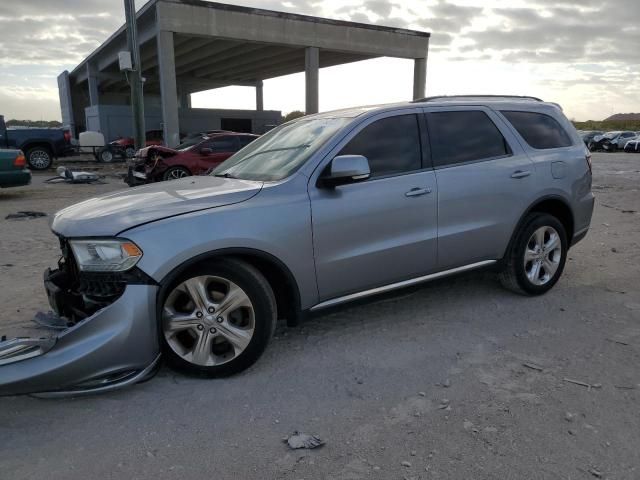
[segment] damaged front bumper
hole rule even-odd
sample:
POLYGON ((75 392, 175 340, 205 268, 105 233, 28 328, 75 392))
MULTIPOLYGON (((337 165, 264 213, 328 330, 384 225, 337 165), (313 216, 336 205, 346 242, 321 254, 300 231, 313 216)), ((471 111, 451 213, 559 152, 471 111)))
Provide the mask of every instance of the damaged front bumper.
MULTIPOLYGON (((0 395, 35 394, 51 397, 105 392, 143 381, 153 375, 159 362, 160 352, 156 315, 157 285, 145 280, 143 275, 135 276, 120 288, 110 303, 95 303, 85 294, 79 295, 68 274, 61 270, 47 271, 45 275, 45 286, 51 307, 59 314, 69 318, 73 316, 75 324, 56 336, 44 339, 15 339, 0 342, 0 395)), ((113 285, 99 286, 94 278, 82 283, 84 290, 94 293, 99 289, 110 289, 107 293, 112 294, 113 285)))

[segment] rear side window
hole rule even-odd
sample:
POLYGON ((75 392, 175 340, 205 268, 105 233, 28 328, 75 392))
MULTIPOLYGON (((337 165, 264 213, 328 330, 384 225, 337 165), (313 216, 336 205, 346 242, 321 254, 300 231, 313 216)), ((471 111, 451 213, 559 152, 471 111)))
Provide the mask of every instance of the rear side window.
POLYGON ((527 143, 532 147, 536 149, 551 149, 571 146, 573 143, 570 137, 560 124, 552 117, 548 115, 534 112, 510 111, 502 111, 501 113, 505 116, 527 143))
POLYGON ((503 136, 491 119, 483 111, 453 111, 449 112, 434 112, 427 115, 434 167, 438 167, 482 160, 509 155, 511 151, 503 136))
POLYGON ((372 177, 390 175, 422 169, 420 136, 417 116, 413 114, 390 117, 376 121, 366 127, 351 140, 338 155, 364 155, 369 161, 372 177))
POLYGON ((240 145, 237 137, 233 136, 229 136, 225 137, 219 137, 213 140, 209 143, 210 147, 214 153, 224 153, 235 152, 240 149, 240 145))

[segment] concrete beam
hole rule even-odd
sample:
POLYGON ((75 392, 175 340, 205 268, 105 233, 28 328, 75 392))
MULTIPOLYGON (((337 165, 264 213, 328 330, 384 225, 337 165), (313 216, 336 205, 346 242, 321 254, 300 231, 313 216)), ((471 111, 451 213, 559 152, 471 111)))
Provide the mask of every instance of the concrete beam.
POLYGON ((204 67, 194 71, 195 76, 213 76, 221 71, 230 74, 236 69, 258 64, 258 60, 269 61, 269 59, 281 54, 290 52, 290 48, 274 47, 265 47, 264 45, 252 44, 244 44, 236 47, 228 51, 223 54, 212 57, 212 63, 204 67))
POLYGON ((261 80, 257 82, 256 83, 256 110, 259 111, 263 111, 264 109, 264 104, 263 87, 264 85, 262 80, 261 80))
POLYGON ((178 109, 178 103, 175 64, 174 39, 174 33, 166 31, 159 31, 157 35, 160 86, 162 109, 164 137, 165 144, 170 147, 175 147, 180 143, 178 109))
POLYGON ((253 79, 262 78, 260 74, 264 68, 272 68, 276 65, 289 65, 290 69, 301 71, 303 67, 303 54, 302 50, 294 50, 288 47, 284 49, 275 48, 267 50, 260 50, 250 55, 243 55, 235 61, 225 62, 218 62, 216 67, 211 67, 193 72, 199 76, 206 76, 214 78, 234 78, 246 76, 248 73, 253 79))
POLYGON ((306 88, 305 92, 306 104, 306 108, 305 113, 308 114, 318 113, 319 109, 319 68, 320 63, 319 54, 319 49, 315 47, 308 47, 305 51, 305 84, 306 88))
POLYGON ((412 59, 422 57, 428 46, 428 34, 401 29, 387 28, 287 14, 216 4, 159 1, 156 6, 158 27, 162 30, 166 30, 187 35, 205 35, 239 41, 296 46, 310 46, 323 49, 380 56, 386 56, 412 59))
POLYGON ((414 60, 414 74, 413 95, 413 99, 416 100, 421 99, 426 97, 426 88, 427 66, 427 58, 426 57, 422 58, 418 58, 414 60))
POLYGON ((177 70, 176 68, 177 75, 185 74, 202 67, 204 63, 207 64, 206 59, 216 60, 218 55, 220 55, 238 47, 240 44, 236 42, 213 41, 209 40, 206 45, 194 50, 187 54, 180 54, 176 53, 177 70))

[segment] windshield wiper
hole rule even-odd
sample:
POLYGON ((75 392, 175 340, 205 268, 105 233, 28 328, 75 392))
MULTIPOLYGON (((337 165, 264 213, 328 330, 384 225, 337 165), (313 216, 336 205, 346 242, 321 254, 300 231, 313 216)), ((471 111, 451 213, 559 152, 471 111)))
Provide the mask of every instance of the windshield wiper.
POLYGON ((229 173, 222 173, 220 174, 215 174, 214 177, 232 179, 236 179, 238 178, 229 173))

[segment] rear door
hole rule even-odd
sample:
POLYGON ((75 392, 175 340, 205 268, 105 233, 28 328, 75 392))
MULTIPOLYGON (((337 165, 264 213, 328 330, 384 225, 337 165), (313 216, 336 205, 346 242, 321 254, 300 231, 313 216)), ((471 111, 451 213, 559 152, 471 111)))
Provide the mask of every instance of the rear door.
POLYGON ((428 143, 423 143, 420 132, 425 128, 420 108, 379 115, 368 120, 349 134, 326 158, 326 163, 338 155, 364 155, 369 159, 372 178, 363 182, 331 188, 318 188, 316 181, 328 162, 310 179, 309 194, 311 198, 314 251, 319 293, 321 301, 431 273, 436 268, 437 246, 437 187, 434 173, 429 164, 428 143))
POLYGON ((212 150, 209 154, 201 155, 200 160, 202 171, 206 171, 213 167, 215 167, 231 156, 241 148, 238 136, 227 135, 229 136, 219 136, 215 137, 208 142, 206 146, 212 150))
POLYGON ((534 197, 536 172, 535 167, 503 120, 490 109, 483 107, 433 107, 425 109, 431 143, 432 155, 438 186, 438 270, 445 270, 482 261, 502 258, 515 226, 534 197))

